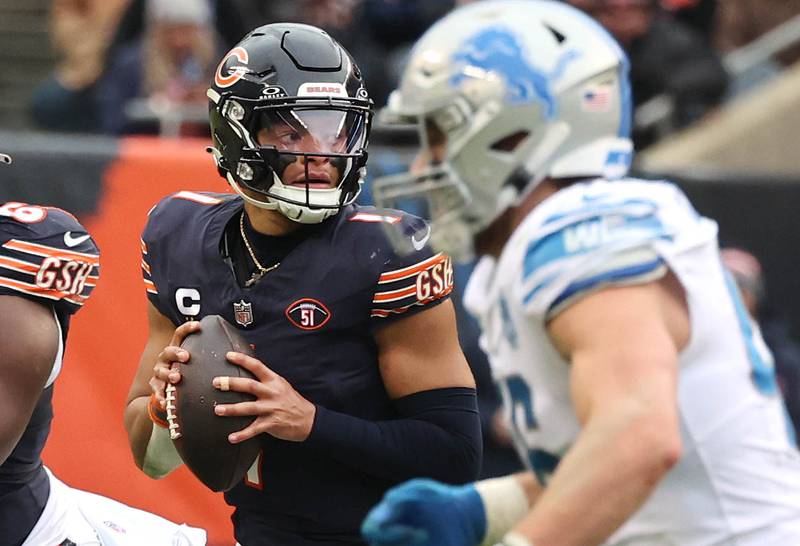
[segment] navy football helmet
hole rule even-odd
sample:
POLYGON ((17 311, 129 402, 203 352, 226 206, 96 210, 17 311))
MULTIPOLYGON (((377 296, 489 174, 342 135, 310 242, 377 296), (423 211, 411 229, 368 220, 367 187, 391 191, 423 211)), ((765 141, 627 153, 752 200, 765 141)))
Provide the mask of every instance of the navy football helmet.
POLYGON ((279 23, 259 27, 249 34, 222 59, 208 93, 210 125, 214 147, 210 148, 220 173, 245 200, 260 207, 279 211, 292 220, 302 223, 318 223, 354 201, 361 189, 367 157, 367 145, 372 113, 372 105, 359 69, 347 51, 324 31, 310 25, 279 23), (326 162, 334 166, 334 170, 314 166, 326 162))

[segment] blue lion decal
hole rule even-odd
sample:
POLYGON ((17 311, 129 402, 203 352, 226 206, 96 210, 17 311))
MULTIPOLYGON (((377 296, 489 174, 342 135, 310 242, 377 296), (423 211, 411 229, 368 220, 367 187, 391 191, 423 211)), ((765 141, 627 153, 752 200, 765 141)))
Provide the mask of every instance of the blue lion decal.
MULTIPOLYGON (((552 83, 561 77, 567 65, 572 61, 580 57, 580 53, 574 50, 568 50, 563 54, 550 74, 528 63, 521 43, 513 33, 506 29, 498 26, 485 29, 464 42, 453 55, 453 62, 475 67, 501 75, 505 80, 507 88, 506 100, 515 105, 538 100, 544 103, 546 116, 549 120, 555 117, 557 109, 557 100, 552 90, 552 83)), ((462 72, 451 79, 450 84, 456 87, 469 77, 462 72)))

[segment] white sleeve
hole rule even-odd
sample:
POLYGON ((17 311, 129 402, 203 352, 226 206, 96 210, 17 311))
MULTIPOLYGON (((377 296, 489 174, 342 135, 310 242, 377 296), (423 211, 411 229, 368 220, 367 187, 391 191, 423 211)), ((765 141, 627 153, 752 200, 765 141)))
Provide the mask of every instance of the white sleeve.
POLYGON ((574 302, 586 295, 609 286, 645 283, 658 279, 669 271, 666 262, 660 251, 661 245, 674 240, 675 230, 661 217, 658 205, 653 201, 637 200, 608 205, 602 203, 590 209, 582 209, 578 215, 565 214, 530 239, 524 254, 521 297, 527 313, 551 319, 574 302))

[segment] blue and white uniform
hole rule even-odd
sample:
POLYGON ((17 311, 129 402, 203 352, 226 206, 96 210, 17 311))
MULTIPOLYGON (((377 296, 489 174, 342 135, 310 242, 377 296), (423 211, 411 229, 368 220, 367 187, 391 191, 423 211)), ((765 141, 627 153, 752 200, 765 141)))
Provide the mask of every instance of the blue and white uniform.
POLYGON ((511 237, 498 260, 483 257, 466 288, 465 304, 482 322, 482 343, 504 394, 516 444, 523 458, 544 482, 581 431, 570 397, 570 369, 547 335, 547 322, 581 298, 604 287, 648 283, 671 271, 684 287, 691 323, 691 340, 679 356, 678 402, 683 455, 646 502, 608 541, 608 545, 665 546, 795 546, 800 543, 800 456, 789 429, 768 352, 748 318, 736 290, 720 263, 716 223, 697 214, 679 188, 669 183, 625 179, 613 182, 598 180, 573 185, 549 197, 532 211, 511 237))

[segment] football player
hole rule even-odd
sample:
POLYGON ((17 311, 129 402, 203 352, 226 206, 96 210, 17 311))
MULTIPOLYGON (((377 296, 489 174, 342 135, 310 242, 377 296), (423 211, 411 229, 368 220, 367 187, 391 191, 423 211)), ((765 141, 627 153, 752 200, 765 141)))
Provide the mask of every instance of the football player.
POLYGON ((162 477, 180 464, 164 422, 165 383, 180 381, 180 365, 192 356, 178 347, 187 334, 197 331, 199 318, 216 313, 237 324, 259 358, 233 353, 227 359, 251 371, 258 379, 218 378, 214 386, 254 394, 256 402, 215 406, 218 416, 255 415, 253 424, 229 437, 233 444, 257 436, 263 450, 242 482, 224 495, 232 507, 236 540, 245 545, 363 544, 358 528, 365 515, 391 485, 419 475, 455 484, 475 480, 480 464, 480 428, 473 378, 457 341, 453 308, 448 296, 452 288, 452 262, 447 255, 430 251, 428 225, 409 214, 354 205, 362 184, 372 105, 360 72, 350 55, 321 29, 299 24, 272 24, 255 29, 222 59, 209 92, 213 158, 235 194, 180 192, 163 200, 151 211, 142 239, 143 268, 149 305, 150 334, 130 393, 125 419, 135 461, 149 476, 162 477), (387 238, 386 228, 406 245, 396 253, 387 238))
MULTIPOLYGON (((56 208, 9 202, 0 205, 0 542, 4 546, 151 544, 165 546, 179 544, 186 546, 205 544, 205 531, 176 525, 159 517, 94 494, 70 488, 58 479, 43 465, 41 454, 48 436, 53 415, 52 399, 55 382, 60 372, 71 316, 80 310, 89 297, 99 278, 99 251, 91 236, 71 214, 56 208)), ((12 163, 9 156, 0 153, 0 163, 12 163)))
POLYGON ((789 432, 775 377, 720 261, 715 222, 698 215, 676 185, 625 177, 631 157, 629 136, 631 108, 626 58, 608 34, 586 15, 560 2, 536 0, 479 2, 456 10, 429 29, 416 45, 398 88, 389 101, 387 118, 417 122, 424 139, 428 170, 375 182, 377 202, 420 201, 432 215, 435 248, 482 256, 466 288, 465 305, 481 320, 482 340, 502 389, 515 444, 531 472, 455 487, 428 480, 414 480, 391 490, 365 521, 362 529, 370 544, 550 546, 634 545, 663 546, 800 545, 800 455, 789 432))

